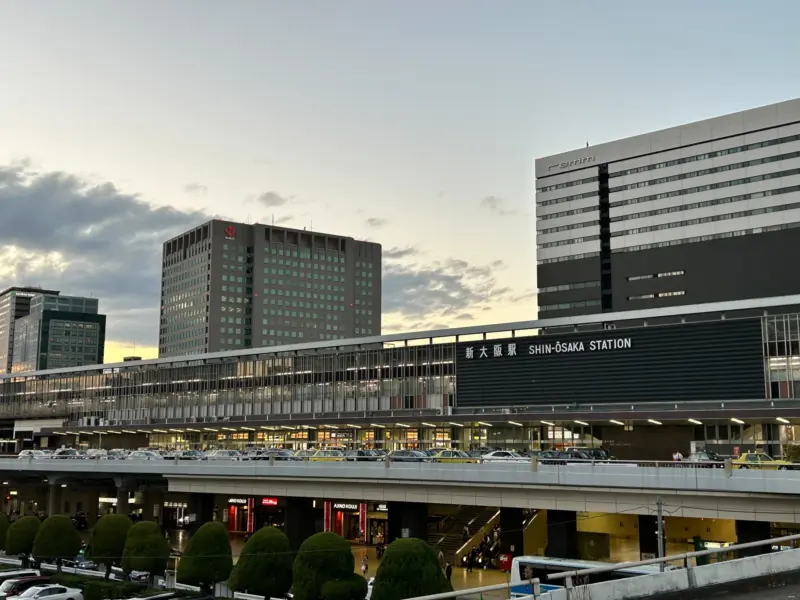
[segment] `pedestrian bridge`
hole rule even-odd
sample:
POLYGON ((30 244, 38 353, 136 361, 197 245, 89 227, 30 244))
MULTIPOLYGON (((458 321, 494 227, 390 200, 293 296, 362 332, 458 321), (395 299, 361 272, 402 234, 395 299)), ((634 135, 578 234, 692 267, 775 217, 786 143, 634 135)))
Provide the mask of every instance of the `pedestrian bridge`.
POLYGON ((459 464, 425 463, 172 461, 40 460, 0 459, 0 474, 6 478, 39 476, 56 479, 129 479, 141 481, 167 480, 170 491, 191 493, 271 496, 509 507, 587 512, 652 514, 657 497, 661 497, 670 516, 785 522, 800 522, 800 471, 733 470, 706 468, 673 468, 669 465, 645 466, 628 463, 583 463, 556 465, 529 463, 459 464))

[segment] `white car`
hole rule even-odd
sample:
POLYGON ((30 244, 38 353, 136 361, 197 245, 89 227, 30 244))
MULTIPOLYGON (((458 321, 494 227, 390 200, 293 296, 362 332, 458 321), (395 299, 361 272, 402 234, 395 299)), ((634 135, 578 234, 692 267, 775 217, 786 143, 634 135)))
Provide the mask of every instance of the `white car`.
POLYGON ((164 460, 162 456, 156 452, 150 451, 142 451, 138 450, 130 453, 126 458, 126 460, 164 460))
POLYGON ((14 596, 6 600, 11 600, 11 598, 23 600, 83 600, 83 596, 81 590, 58 585, 49 584, 30 587, 18 596, 14 596))
POLYGON ((235 461, 240 460, 240 455, 238 451, 234 450, 214 450, 206 454, 207 455, 201 459, 204 460, 222 460, 235 461))
POLYGON ((481 462, 491 463, 498 462, 510 462, 514 463, 525 462, 530 462, 529 458, 525 457, 514 451, 499 450, 497 451, 493 451, 481 456, 481 462))
POLYGON ((51 455, 43 451, 39 450, 22 450, 18 455, 18 459, 32 459, 36 460, 45 459, 50 459, 51 455))

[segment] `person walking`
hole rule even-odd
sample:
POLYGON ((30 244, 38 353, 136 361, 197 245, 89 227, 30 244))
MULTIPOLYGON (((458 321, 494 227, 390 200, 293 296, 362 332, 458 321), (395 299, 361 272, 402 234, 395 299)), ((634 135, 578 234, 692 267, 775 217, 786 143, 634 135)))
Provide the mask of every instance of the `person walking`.
POLYGON ((446 563, 444 571, 448 582, 451 583, 452 573, 452 567, 449 561, 446 563))
POLYGON ((361 568, 362 574, 362 576, 366 578, 367 573, 368 569, 368 559, 366 555, 365 555, 362 560, 361 568))
POLYGON ((444 564, 444 556, 442 550, 440 549, 438 553, 438 561, 441 568, 444 564))

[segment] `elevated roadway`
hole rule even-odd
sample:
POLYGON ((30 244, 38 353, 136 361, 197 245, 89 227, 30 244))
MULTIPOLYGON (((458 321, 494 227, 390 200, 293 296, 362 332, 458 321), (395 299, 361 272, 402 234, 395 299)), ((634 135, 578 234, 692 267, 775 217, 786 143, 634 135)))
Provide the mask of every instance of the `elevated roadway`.
POLYGON ((662 497, 669 516, 800 523, 800 471, 733 470, 702 468, 673 468, 669 465, 643 466, 627 463, 590 463, 562 465, 534 465, 530 463, 462 464, 424 463, 405 463, 174 461, 34 460, 0 459, 0 476, 12 480, 38 478, 52 481, 105 479, 160 483, 167 482, 169 491, 205 494, 229 494, 233 496, 271 496, 508 507, 586 512, 653 514, 657 497, 662 497))

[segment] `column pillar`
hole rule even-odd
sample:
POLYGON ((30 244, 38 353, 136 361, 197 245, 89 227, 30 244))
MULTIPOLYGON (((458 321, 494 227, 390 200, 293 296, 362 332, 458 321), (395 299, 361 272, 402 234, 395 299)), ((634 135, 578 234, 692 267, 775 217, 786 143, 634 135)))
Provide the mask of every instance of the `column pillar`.
POLYGON ((427 532, 428 506, 424 503, 389 502, 387 506, 388 510, 388 542, 390 543, 396 539, 404 537, 412 537, 427 540, 427 532))
MULTIPOLYGON (((742 521, 736 520, 735 527, 738 542, 740 544, 770 539, 771 535, 770 526, 770 522, 754 521, 742 521)), ((742 550, 738 551, 738 557, 741 558, 771 553, 771 545, 764 545, 764 546, 742 550)))
POLYGON ((126 515, 130 514, 129 497, 129 493, 132 486, 130 481, 122 477, 117 477, 115 480, 117 494, 116 513, 126 515))
POLYGON ((545 555, 554 558, 567 558, 574 559, 579 558, 577 538, 577 514, 573 511, 568 511, 546 510, 547 523, 548 543, 545 555))
POLYGON ((658 557, 658 523, 656 515, 638 515, 638 531, 640 558, 642 560, 658 557))
POLYGON ((215 509, 215 498, 213 494, 205 494, 199 493, 190 495, 187 511, 187 514, 194 514, 196 517, 196 521, 189 529, 192 534, 204 523, 216 520, 215 509))
POLYGON ((508 508, 504 507, 500 509, 500 530, 501 552, 510 554, 513 556, 520 556, 524 554, 523 550, 524 544, 524 525, 525 527, 523 512, 522 508, 508 508))
POLYGON ((98 490, 94 488, 92 488, 87 492, 88 504, 85 510, 88 516, 89 526, 92 527, 97 523, 99 512, 99 502, 100 494, 98 490))
POLYGON ((316 512, 313 506, 313 499, 307 498, 288 498, 286 503, 285 512, 285 532, 289 540, 292 551, 296 552, 304 541, 316 532, 316 512))
POLYGON ((61 489, 59 481, 52 477, 48 477, 47 517, 61 514, 61 489))

